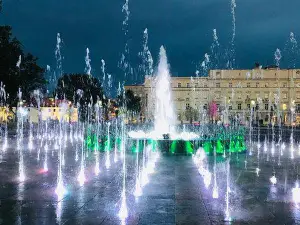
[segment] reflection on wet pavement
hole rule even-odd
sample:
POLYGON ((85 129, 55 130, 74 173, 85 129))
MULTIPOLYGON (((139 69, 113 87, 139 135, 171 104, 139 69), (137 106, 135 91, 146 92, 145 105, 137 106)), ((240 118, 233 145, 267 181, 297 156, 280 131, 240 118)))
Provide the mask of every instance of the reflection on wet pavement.
POLYGON ((264 146, 253 146, 252 156, 245 154, 232 154, 229 161, 221 156, 216 156, 216 164, 213 156, 202 156, 198 158, 187 156, 175 156, 161 155, 156 159, 155 168, 152 174, 148 173, 149 183, 142 186, 143 153, 126 153, 125 201, 128 212, 128 217, 122 221, 119 216, 123 198, 124 185, 123 160, 113 161, 115 152, 111 151, 108 156, 105 152, 84 154, 84 174, 86 179, 82 186, 78 181, 78 175, 82 169, 81 154, 81 148, 70 143, 63 149, 65 163, 61 167, 61 173, 66 191, 60 200, 55 192, 58 182, 59 158, 59 150, 55 150, 50 145, 46 152, 44 148, 18 150, 11 147, 1 153, 0 170, 0 224, 102 224, 106 225, 115 224, 182 224, 300 224, 300 217, 297 199, 297 182, 299 170, 298 149, 294 154, 294 159, 290 157, 290 146, 287 145, 282 155, 279 145, 272 150, 272 143, 264 152, 264 146), (141 196, 136 197, 136 179, 140 180, 141 196), (111 165, 108 170, 105 165, 109 156, 111 165), (218 192, 218 198, 213 198, 214 187, 218 192), (269 181, 272 176, 276 177, 276 184, 269 181), (226 212, 230 216, 231 222, 226 221, 226 212), (99 171, 95 173, 95 165, 99 165, 99 171), (46 159, 48 171, 43 167, 46 159), (80 158, 76 160, 77 150, 80 158), (20 160, 20 151, 23 152, 20 160))

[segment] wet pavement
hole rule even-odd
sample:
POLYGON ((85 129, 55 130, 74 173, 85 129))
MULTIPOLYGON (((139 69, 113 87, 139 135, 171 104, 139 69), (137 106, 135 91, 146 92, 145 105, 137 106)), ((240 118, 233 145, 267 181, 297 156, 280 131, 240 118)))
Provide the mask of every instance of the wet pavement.
MULTIPOLYGON (((157 160, 154 173, 149 176, 149 182, 142 190, 143 194, 136 199, 133 194, 136 180, 136 155, 132 153, 126 154, 126 196, 128 211, 128 218, 123 224, 160 225, 181 224, 259 224, 266 225, 300 224, 300 212, 292 197, 292 190, 298 177, 299 155, 299 149, 295 150, 295 155, 292 160, 288 146, 281 156, 279 146, 272 150, 269 143, 265 152, 262 145, 258 155, 257 146, 253 147, 252 157, 248 154, 238 155, 234 154, 230 156, 230 168, 227 159, 219 155, 216 160, 216 183, 214 183, 214 161, 213 157, 206 158, 195 164, 192 157, 161 155, 157 160), (198 172, 201 166, 210 172, 211 179, 210 185, 206 187, 204 177, 198 172), (224 221, 226 209, 226 187, 230 187, 228 210, 232 221, 228 222, 224 221), (277 185, 270 184, 270 178, 274 173, 277 179, 277 185), (214 186, 218 191, 218 198, 214 199, 212 195, 214 186)), ((90 152, 86 154, 84 160, 86 181, 82 187, 77 180, 81 162, 80 158, 76 161, 76 151, 80 152, 80 147, 69 144, 64 150, 65 164, 62 168, 63 180, 68 193, 60 200, 55 193, 59 155, 57 150, 38 148, 32 150, 11 148, 1 152, 0 169, 0 224, 24 224, 28 225, 55 224, 101 224, 105 225, 116 224, 122 224, 118 214, 121 204, 121 199, 123 175, 122 162, 120 158, 118 162, 114 163, 114 152, 110 153, 111 167, 106 169, 105 164, 107 157, 106 153, 100 153, 100 173, 96 176, 94 172, 95 162, 95 154, 90 152), (25 178, 23 183, 18 178, 23 168, 25 178), (49 171, 43 170, 46 161, 49 171), (20 168, 21 154, 23 160, 20 168)), ((15 146, 15 141, 10 139, 9 146, 15 146)))

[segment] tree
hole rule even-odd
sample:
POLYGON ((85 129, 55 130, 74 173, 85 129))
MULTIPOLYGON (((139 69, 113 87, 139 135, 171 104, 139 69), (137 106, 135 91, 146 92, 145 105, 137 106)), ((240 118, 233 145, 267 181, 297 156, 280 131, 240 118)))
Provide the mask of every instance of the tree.
POLYGON ((123 95, 118 96, 118 103, 119 107, 123 107, 125 106, 126 110, 129 113, 130 115, 132 119, 133 115, 138 114, 141 112, 141 98, 137 96, 135 96, 133 91, 131 90, 127 90, 125 93, 125 100, 123 96, 123 95), (125 104, 124 106, 124 102, 125 104))
POLYGON ((188 107, 185 112, 185 114, 186 120, 190 122, 191 124, 194 120, 195 121, 199 119, 197 110, 193 109, 192 107, 188 107))
POLYGON ((66 74, 60 78, 59 78, 57 86, 55 92, 59 99, 65 99, 74 102, 79 102, 82 108, 81 112, 81 116, 84 116, 88 105, 90 103, 94 105, 98 100, 102 102, 102 106, 106 111, 107 101, 105 98, 104 93, 100 81, 96 78, 86 74, 66 74))
POLYGON ((43 76, 44 74, 44 69, 37 65, 37 58, 30 54, 25 54, 22 49, 22 46, 18 39, 12 36, 11 27, 9 26, 0 26, 0 80, 5 86, 6 93, 10 96, 7 100, 10 105, 16 105, 18 100, 17 95, 19 88, 21 89, 22 93, 22 98, 29 101, 31 92, 36 89, 40 89, 45 90, 45 80, 43 76))

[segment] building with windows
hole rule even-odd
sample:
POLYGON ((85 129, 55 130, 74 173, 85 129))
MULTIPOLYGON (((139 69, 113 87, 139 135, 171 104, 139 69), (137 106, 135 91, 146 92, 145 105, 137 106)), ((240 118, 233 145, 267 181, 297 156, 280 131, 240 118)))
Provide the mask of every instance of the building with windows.
MULTIPOLYGON (((225 118, 225 112, 227 117, 231 118, 236 117, 242 118, 246 121, 250 116, 261 123, 277 122, 279 117, 282 122, 288 123, 295 122, 300 123, 300 118, 296 117, 300 110, 300 69, 280 69, 276 67, 268 67, 263 69, 259 66, 251 70, 210 70, 208 77, 172 77, 171 82, 174 107, 179 122, 196 121, 202 121, 207 119, 206 113, 211 103, 216 102, 218 109, 219 119, 225 118)), ((153 86, 155 81, 153 77, 147 76, 143 85, 130 86, 126 86, 125 89, 129 89, 143 98, 143 113, 147 119, 153 119, 155 107, 155 92, 153 86)))

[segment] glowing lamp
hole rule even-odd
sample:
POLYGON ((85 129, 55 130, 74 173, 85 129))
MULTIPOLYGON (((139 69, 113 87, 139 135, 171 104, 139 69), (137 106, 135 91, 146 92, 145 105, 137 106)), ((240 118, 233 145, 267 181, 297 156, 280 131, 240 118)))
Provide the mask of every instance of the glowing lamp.
POLYGON ((282 107, 284 111, 285 110, 287 109, 287 105, 285 104, 284 103, 282 107))

